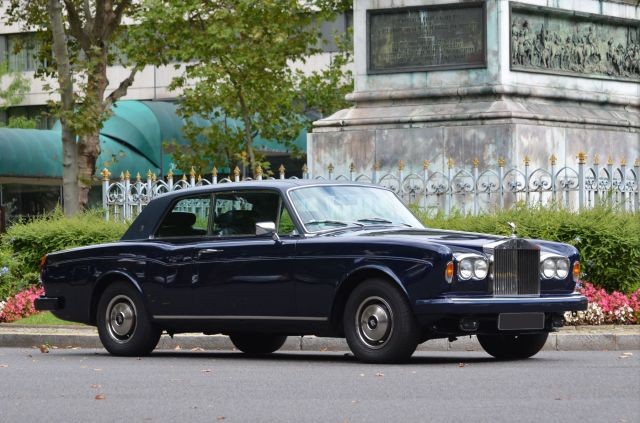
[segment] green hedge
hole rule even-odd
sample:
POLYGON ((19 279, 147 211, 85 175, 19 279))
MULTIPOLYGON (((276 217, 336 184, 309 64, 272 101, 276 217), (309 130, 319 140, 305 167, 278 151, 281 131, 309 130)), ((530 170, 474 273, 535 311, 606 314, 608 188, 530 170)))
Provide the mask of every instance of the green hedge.
MULTIPOLYGON (((447 218, 442 216, 430 217, 426 214, 416 211, 419 218, 429 227, 509 235, 510 231, 507 222, 516 222, 520 236, 566 242, 579 248, 585 279, 610 291, 616 290, 628 293, 640 288, 640 214, 619 213, 607 208, 600 208, 574 213, 562 209, 532 208, 517 207, 511 210, 478 216, 468 216, 456 214, 447 218)), ((77 217, 67 218, 57 211, 50 215, 13 225, 0 239, 0 300, 37 281, 40 259, 45 253, 73 247, 118 240, 129 224, 116 222, 105 222, 100 211, 86 213, 77 217)))
POLYGON ((50 252, 75 247, 118 240, 128 227, 128 223, 112 222, 106 222, 102 216, 101 211, 92 211, 73 217, 66 217, 57 209, 51 214, 37 218, 13 224, 0 239, 0 268, 7 267, 9 271, 0 276, 0 300, 13 294, 26 286, 38 282, 38 277, 40 260, 43 255, 50 252))
POLYGON ((430 217, 424 213, 415 212, 425 225, 429 227, 508 235, 511 231, 506 222, 516 222, 519 236, 564 242, 575 246, 580 252, 584 279, 604 288, 609 292, 616 290, 628 293, 640 288, 640 214, 616 212, 610 208, 596 208, 576 213, 558 208, 533 208, 517 207, 511 210, 499 211, 488 215, 468 216, 457 214, 447 218, 443 216, 430 217))

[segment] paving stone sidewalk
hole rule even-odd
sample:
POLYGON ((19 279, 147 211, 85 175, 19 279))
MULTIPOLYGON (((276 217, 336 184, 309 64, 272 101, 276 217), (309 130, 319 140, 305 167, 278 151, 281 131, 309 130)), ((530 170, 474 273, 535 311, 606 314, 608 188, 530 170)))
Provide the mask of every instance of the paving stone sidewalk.
MULTIPOLYGON (((605 325, 607 326, 592 326, 564 327, 557 332, 551 333, 544 350, 573 351, 633 350, 640 350, 640 325, 626 326, 605 325)), ((84 326, 23 326, 12 324, 0 324, 0 347, 17 347, 26 348, 39 346, 44 344, 61 348, 102 348, 95 328, 84 326)), ((233 350, 234 348, 227 336, 219 335, 210 336, 194 333, 176 335, 172 338, 163 334, 157 349, 189 349, 200 348, 206 350, 233 350)), ((325 351, 348 351, 348 347, 344 339, 334 338, 320 338, 312 336, 290 336, 282 350, 325 351)), ((430 340, 418 346, 418 351, 481 351, 482 349, 474 336, 467 336, 450 343, 447 339, 430 340)))

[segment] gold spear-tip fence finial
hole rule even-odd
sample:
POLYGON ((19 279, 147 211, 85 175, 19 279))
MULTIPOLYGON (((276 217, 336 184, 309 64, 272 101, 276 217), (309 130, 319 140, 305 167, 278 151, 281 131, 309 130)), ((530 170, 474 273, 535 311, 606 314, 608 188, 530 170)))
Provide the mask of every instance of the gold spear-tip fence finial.
POLYGON ((236 166, 233 171, 233 173, 235 177, 239 177, 241 172, 239 167, 237 166, 236 166))
POLYGON ((140 172, 137 172, 136 177, 136 181, 139 182, 141 181, 141 176, 140 172))
POLYGON ((263 170, 261 166, 258 164, 255 169, 255 175, 257 176, 261 176, 263 174, 263 170))
POLYGON ((157 178, 157 175, 154 173, 153 173, 151 178, 152 182, 156 182, 157 178))
POLYGON ((504 167, 506 163, 505 159, 503 157, 499 157, 498 160, 498 166, 500 167, 504 167))
POLYGON ((217 176, 218 172, 218 170, 214 165, 211 171, 212 176, 217 176))
POLYGON ((191 177, 195 177, 196 173, 196 172, 193 166, 192 166, 190 170, 189 176, 190 175, 191 177))
POLYGON ((126 172, 125 170, 124 176, 125 180, 130 180, 131 176, 130 172, 127 170, 126 172))
POLYGON ((608 156, 607 165, 609 166, 613 166, 614 164, 614 160, 612 156, 608 156))
POLYGON ((640 158, 637 158, 634 163, 634 167, 640 167, 640 158))
POLYGON ((167 174, 168 179, 169 178, 173 178, 174 174, 172 169, 170 169, 167 174))
POLYGON ((106 167, 102 170, 101 174, 103 178, 103 181, 109 181, 110 176, 111 174, 107 168, 106 167))
POLYGON ((428 169, 430 165, 430 164, 429 160, 423 160, 423 170, 428 170, 428 169))
POLYGON ((584 165, 585 163, 586 165, 587 156, 588 155, 584 152, 580 152, 577 154, 578 164, 584 165))
POLYGON ((472 161, 472 167, 474 168, 478 168, 480 163, 480 160, 478 158, 474 158, 472 161))
POLYGON ((305 164, 303 164, 302 169, 303 174, 306 174, 308 171, 308 166, 305 164))
POLYGON ((526 154, 523 161, 525 166, 530 166, 531 162, 531 160, 529 156, 527 155, 526 154))
POLYGON ((148 180, 151 180, 153 175, 153 173, 149 168, 148 171, 146 175, 148 180))
POLYGON ((281 164, 278 169, 280 175, 284 175, 286 171, 286 169, 283 164, 281 164))
POLYGON ((553 154, 552 153, 549 159, 551 165, 555 166, 557 163, 557 157, 553 154))
POLYGON ((198 183, 202 182, 202 176, 199 174, 198 174, 196 179, 198 183))
POLYGON ((448 169, 452 169, 454 166, 454 160, 451 158, 449 158, 447 162, 448 169))
POLYGON ((595 154, 593 160, 593 165, 598 166, 600 163, 600 158, 598 154, 595 154))
POLYGON ((333 172, 335 168, 333 164, 331 163, 330 163, 327 168, 327 169, 329 173, 333 173, 333 172))
POLYGON ((626 158, 621 158, 620 162, 620 166, 625 166, 627 165, 626 158))
POLYGON ((374 164, 373 169, 377 172, 381 170, 381 165, 380 161, 376 161, 374 164))
POLYGON ((399 160, 398 165, 398 169, 399 171, 403 171, 405 168, 405 164, 403 160, 399 160))
POLYGON ((354 162, 351 162, 349 168, 349 169, 351 173, 355 172, 356 167, 355 166, 354 162))
POLYGON ((186 174, 183 174, 181 179, 183 180, 181 181, 187 181, 187 177, 186 174))

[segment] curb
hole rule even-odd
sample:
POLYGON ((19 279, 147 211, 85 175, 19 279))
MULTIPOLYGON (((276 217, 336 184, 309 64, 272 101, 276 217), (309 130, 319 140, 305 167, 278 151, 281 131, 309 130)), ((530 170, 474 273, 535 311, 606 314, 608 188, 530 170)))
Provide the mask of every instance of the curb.
MULTIPOLYGON (((640 326, 576 327, 563 328, 558 332, 550 333, 543 350, 550 351, 592 351, 615 350, 640 350, 640 326)), ((91 327, 71 326, 67 327, 49 326, 34 327, 0 324, 0 347, 29 348, 45 344, 52 347, 63 348, 103 348, 95 328, 91 327)), ((194 349, 226 351, 236 350, 226 335, 207 335, 192 333, 174 335, 173 339, 166 334, 162 336, 156 350, 190 350, 194 349)), ((346 342, 343 338, 321 338, 313 336, 289 336, 281 351, 350 351, 346 342)), ((418 346, 417 351, 483 351, 475 336, 464 336, 451 343, 446 339, 437 339, 428 341, 418 346)))

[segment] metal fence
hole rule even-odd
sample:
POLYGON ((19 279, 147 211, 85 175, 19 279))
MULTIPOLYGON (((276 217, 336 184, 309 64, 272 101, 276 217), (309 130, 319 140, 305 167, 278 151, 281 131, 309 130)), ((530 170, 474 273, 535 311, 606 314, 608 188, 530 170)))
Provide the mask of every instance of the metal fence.
MULTIPOLYGON (((355 172, 356 166, 352 163, 347 174, 335 174, 335 167, 330 163, 326 168, 326 173, 319 175, 311 175, 305 166, 302 170, 302 179, 367 182, 384 186, 394 191, 408 204, 413 204, 428 212, 449 214, 454 211, 469 214, 478 214, 513 206, 517 202, 531 206, 556 204, 574 210, 580 210, 602 204, 606 204, 621 210, 640 212, 640 159, 630 166, 623 160, 617 165, 610 158, 605 165, 600 165, 597 155, 590 166, 586 161, 586 155, 580 154, 577 158, 577 167, 558 166, 554 155, 550 159, 547 168, 531 168, 529 159, 525 157, 522 168, 505 168, 505 161, 500 159, 496 167, 480 170, 478 160, 474 160, 471 168, 457 168, 450 158, 444 171, 434 171, 430 169, 430 163, 425 160, 420 171, 408 171, 401 160, 393 170, 382 171, 377 163, 369 174, 355 172)), ((286 179, 285 169, 281 166, 276 177, 264 177, 261 169, 257 168, 255 178, 242 179, 238 168, 228 177, 219 179, 215 167, 209 179, 196 174, 194 170, 176 180, 170 171, 165 180, 159 180, 150 171, 144 181, 139 174, 133 181, 128 173, 121 175, 120 181, 111 181, 108 169, 103 170, 103 204, 106 219, 130 219, 136 216, 151 199, 164 193, 198 186, 245 180, 286 179)))

